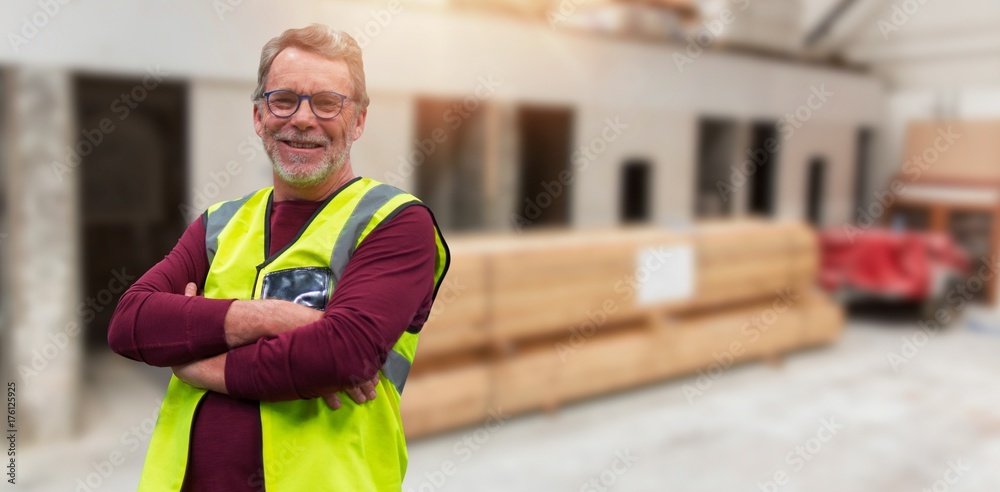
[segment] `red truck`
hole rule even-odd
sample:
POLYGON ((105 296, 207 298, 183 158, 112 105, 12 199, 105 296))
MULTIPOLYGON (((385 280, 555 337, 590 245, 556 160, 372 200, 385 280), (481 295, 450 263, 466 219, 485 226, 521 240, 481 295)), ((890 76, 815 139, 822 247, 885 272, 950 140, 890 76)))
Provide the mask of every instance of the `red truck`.
POLYGON ((821 253, 820 268, 820 284, 827 291, 844 302, 879 300, 883 301, 920 303, 922 317, 931 319, 940 307, 946 307, 946 296, 957 284, 966 278, 970 265, 969 257, 953 239, 946 234, 917 231, 894 231, 886 229, 864 229, 850 227, 824 230, 819 232, 821 253))

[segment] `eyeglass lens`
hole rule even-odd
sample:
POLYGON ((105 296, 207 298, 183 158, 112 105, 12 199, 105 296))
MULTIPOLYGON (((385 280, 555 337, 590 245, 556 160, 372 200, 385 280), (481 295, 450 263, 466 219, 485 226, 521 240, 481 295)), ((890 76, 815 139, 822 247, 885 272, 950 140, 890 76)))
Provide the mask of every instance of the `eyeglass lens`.
MULTIPOLYGON (((315 115, 321 118, 331 118, 337 116, 341 110, 343 105, 343 98, 338 94, 331 92, 320 92, 309 97, 310 106, 315 115)), ((300 96, 292 91, 284 91, 282 90, 271 93, 268 98, 269 109, 277 116, 282 117, 289 117, 297 111, 300 101, 300 96)))

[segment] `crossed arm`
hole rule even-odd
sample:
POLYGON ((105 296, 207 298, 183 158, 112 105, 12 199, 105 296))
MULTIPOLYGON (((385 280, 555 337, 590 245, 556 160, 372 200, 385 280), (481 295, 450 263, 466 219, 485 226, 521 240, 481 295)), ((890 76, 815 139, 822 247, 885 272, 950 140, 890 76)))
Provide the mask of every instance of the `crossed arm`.
MULTIPOLYGON (((317 322, 322 319, 323 313, 316 310, 285 301, 277 300, 260 300, 256 301, 235 301, 230 306, 224 321, 225 337, 227 345, 234 348, 254 343, 262 338, 272 336, 317 322)), ((171 367, 174 374, 183 381, 193 386, 215 392, 228 394, 225 380, 226 352, 215 356, 171 367)), ((375 385, 379 382, 377 373, 369 379, 353 386, 331 389, 322 395, 328 405, 335 410, 341 407, 339 391, 345 391, 356 403, 361 404, 376 397, 375 385)), ((197 285, 192 282, 187 284, 184 295, 188 297, 197 297, 197 285)))
POLYGON ((333 408, 339 406, 337 391, 346 390, 359 404, 373 397, 377 373, 393 344, 408 326, 420 326, 426 318, 433 286, 434 256, 433 222, 423 207, 410 207, 374 230, 356 252, 344 273, 324 313, 278 299, 241 301, 209 299, 193 295, 202 283, 208 268, 204 252, 204 230, 196 220, 172 252, 123 295, 109 329, 109 344, 118 354, 153 365, 173 367, 176 376, 192 385, 242 398, 271 401, 324 397, 333 408))

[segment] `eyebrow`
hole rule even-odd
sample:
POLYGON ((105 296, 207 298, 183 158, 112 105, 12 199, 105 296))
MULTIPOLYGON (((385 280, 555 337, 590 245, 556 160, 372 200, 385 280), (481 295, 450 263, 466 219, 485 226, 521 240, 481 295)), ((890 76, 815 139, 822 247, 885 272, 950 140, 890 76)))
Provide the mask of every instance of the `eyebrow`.
MULTIPOLYGON (((266 90, 265 92, 283 91, 287 91, 299 94, 298 92, 292 89, 286 88, 276 88, 278 89, 266 90)), ((326 92, 332 92, 338 94, 342 94, 341 92, 331 89, 323 90, 314 92, 311 94, 316 94, 326 92)))

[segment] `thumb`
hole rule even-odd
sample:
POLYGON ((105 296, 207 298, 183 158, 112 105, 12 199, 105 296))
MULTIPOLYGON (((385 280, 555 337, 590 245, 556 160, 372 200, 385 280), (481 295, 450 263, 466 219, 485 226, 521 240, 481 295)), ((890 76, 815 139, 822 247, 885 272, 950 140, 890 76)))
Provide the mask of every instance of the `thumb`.
POLYGON ((329 395, 323 397, 329 408, 333 410, 337 410, 341 407, 341 403, 339 398, 336 392, 329 395))
POLYGON ((186 286, 184 295, 190 297, 198 296, 197 295, 197 286, 194 282, 189 282, 186 286))

